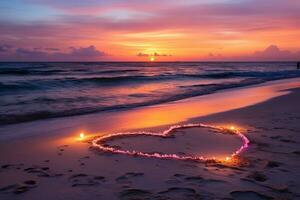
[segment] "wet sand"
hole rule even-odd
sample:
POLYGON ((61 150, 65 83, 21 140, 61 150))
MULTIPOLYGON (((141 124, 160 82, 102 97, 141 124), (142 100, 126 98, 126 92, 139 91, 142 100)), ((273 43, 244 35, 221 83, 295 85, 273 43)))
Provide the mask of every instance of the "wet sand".
MULTIPOLYGON (((59 119, 28 123, 0 128, 1 133, 0 160, 0 199, 40 199, 42 195, 44 199, 179 199, 297 199, 300 195, 298 189, 300 185, 299 160, 300 151, 299 147, 300 139, 300 98, 299 79, 293 79, 235 90, 228 90, 219 93, 158 106, 117 113, 98 114, 64 119, 59 119), (249 148, 236 158, 227 163, 181 161, 127 156, 100 152, 91 148, 90 139, 97 134, 101 135, 118 131, 148 130, 155 131, 162 131, 172 124, 201 123, 227 126, 233 125, 241 130, 251 141, 249 148), (87 137, 82 141, 77 138, 80 131, 84 131, 87 137)), ((196 130, 187 130, 168 141, 163 141, 159 138, 140 138, 116 140, 109 143, 124 148, 138 148, 145 151, 165 151, 194 154, 199 152, 219 154, 226 150, 232 151, 239 142, 231 138, 226 142, 224 138, 216 136, 203 137, 208 132, 198 135, 192 132, 196 130), (219 150, 215 152, 210 150, 217 146, 219 150), (224 139, 224 146, 220 147, 224 139)))

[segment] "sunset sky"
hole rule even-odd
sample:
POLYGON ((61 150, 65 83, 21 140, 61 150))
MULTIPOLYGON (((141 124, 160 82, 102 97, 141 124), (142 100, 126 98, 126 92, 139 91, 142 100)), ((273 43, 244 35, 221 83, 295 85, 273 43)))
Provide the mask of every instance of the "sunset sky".
POLYGON ((148 61, 152 57, 159 61, 195 61, 218 60, 300 60, 300 0, 294 0, 161 0, 157 1, 152 0, 44 0, 1 0, 0 5, 0 61, 148 61))

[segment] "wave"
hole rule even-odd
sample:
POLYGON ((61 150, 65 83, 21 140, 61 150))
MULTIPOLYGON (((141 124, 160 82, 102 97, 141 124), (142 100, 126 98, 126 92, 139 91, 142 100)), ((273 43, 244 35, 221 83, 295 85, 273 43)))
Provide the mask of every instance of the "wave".
POLYGON ((290 71, 272 72, 225 72, 221 73, 199 74, 165 74, 153 76, 141 76, 143 75, 135 76, 125 76, 103 77, 94 77, 90 78, 72 79, 64 80, 68 82, 87 83, 113 83, 136 82, 155 81, 172 80, 188 78, 193 78, 197 79, 202 78, 219 79, 238 78, 260 78, 266 80, 274 80, 278 79, 287 78, 299 77, 300 75, 299 71, 291 70, 290 71))
MULTIPOLYGON (((146 83, 158 81, 166 81, 173 80, 192 79, 196 80, 201 79, 219 79, 242 78, 252 78, 261 79, 265 81, 287 78, 299 77, 300 75, 299 71, 295 70, 290 70, 288 71, 264 72, 253 72, 249 71, 245 72, 225 72, 219 73, 197 74, 164 74, 153 76, 147 76, 141 75, 135 76, 131 75, 125 76, 98 77, 67 78, 37 79, 25 81, 18 81, 10 83, 6 83, 0 82, 0 92, 9 92, 17 90, 18 91, 39 90, 48 90, 60 88, 77 87, 83 87, 89 85, 93 85, 96 87, 115 86, 123 84, 146 83)), ((108 73, 113 73, 118 70, 109 70, 108 73)), ((10 71, 2 72, 1 73, 8 73, 10 71)), ((119 70, 121 71, 129 71, 127 70, 119 70)), ((46 71, 42 73, 49 73, 46 71)))
MULTIPOLYGON (((109 70, 96 72, 96 74, 106 74, 121 73, 136 72, 138 72, 141 70, 133 69, 127 69, 121 70, 117 69, 119 70, 109 70)), ((91 74, 95 74, 95 72, 90 72, 91 74)))
POLYGON ((28 68, 30 69, 19 69, 5 68, 1 68, 0 73, 0 75, 13 75, 17 76, 32 75, 47 75, 47 76, 51 74, 55 74, 60 73, 65 71, 62 70, 55 69, 51 70, 35 70, 28 68))
POLYGON ((188 63, 182 62, 180 63, 68 63, 0 63, 0 121, 1 125, 52 118, 79 115, 104 111, 126 109, 169 102, 216 92, 220 90, 256 84, 279 79, 300 77, 300 71, 295 70, 295 63, 188 63))
MULTIPOLYGON (((139 75, 137 76, 123 76, 105 77, 98 77, 86 78, 76 79, 72 79, 66 80, 70 82, 85 83, 83 82, 90 83, 112 83, 117 84, 115 83, 133 82, 150 81, 165 80, 173 78, 170 76, 165 75, 153 76, 147 76, 139 75)), ((176 78, 175 76, 174 78, 176 78)))
POLYGON ((31 84, 24 82, 17 84, 19 83, 6 84, 8 83, 1 83, 0 81, 0 92, 14 92, 23 90, 27 91, 25 90, 34 90, 38 89, 37 87, 31 84))
MULTIPOLYGON (((218 84, 198 84, 187 86, 178 86, 185 89, 183 92, 170 95, 166 95, 159 99, 156 99, 143 102, 126 104, 120 104, 108 106, 92 107, 88 107, 66 110, 58 111, 54 112, 47 110, 28 113, 12 114, 5 114, 0 116, 0 125, 5 125, 37 120, 52 118, 72 116, 79 115, 89 114, 104 111, 108 111, 134 108, 144 106, 148 106, 175 101, 183 99, 197 96, 210 94, 221 90, 240 87, 252 85, 262 83, 267 81, 266 79, 256 78, 248 78, 238 82, 230 82, 218 84)), ((279 78, 273 78, 272 80, 281 79, 279 78)))
POLYGON ((295 70, 289 70, 287 71, 279 71, 263 72, 259 72, 255 71, 255 72, 248 71, 242 72, 243 71, 235 72, 231 72, 233 71, 227 72, 218 73, 200 74, 187 74, 183 76, 198 78, 210 78, 217 79, 230 78, 245 77, 268 78, 272 79, 272 77, 275 78, 295 77, 300 76, 300 75, 299 71, 295 70))
POLYGON ((98 86, 115 85, 127 83, 148 82, 152 81, 156 81, 165 79, 166 80, 171 78, 167 76, 116 76, 114 77, 102 77, 80 78, 66 78, 58 79, 60 78, 46 79, 38 79, 26 81, 18 81, 7 83, 0 82, 0 92, 7 92, 16 90, 20 91, 22 90, 27 91, 32 89, 36 90, 40 89, 41 90, 62 88, 75 87, 90 85, 98 86))

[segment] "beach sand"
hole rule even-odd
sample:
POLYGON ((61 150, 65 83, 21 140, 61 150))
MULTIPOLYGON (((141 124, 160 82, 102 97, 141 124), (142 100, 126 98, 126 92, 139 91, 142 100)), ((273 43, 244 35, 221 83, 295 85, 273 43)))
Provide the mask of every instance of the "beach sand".
MULTIPOLYGON (((48 120, 6 126, 0 127, 0 199, 6 200, 15 199, 29 200, 42 199, 110 199, 176 199, 180 200, 195 199, 300 199, 300 193, 298 189, 300 185, 300 133, 300 79, 290 79, 288 80, 276 81, 254 86, 231 90, 227 90, 214 94, 207 95, 161 105, 122 111, 48 120), (155 132, 163 131, 173 124, 186 124, 188 123, 203 123, 225 127, 234 126, 249 138, 250 144, 248 148, 235 158, 220 163, 211 161, 203 162, 151 158, 105 153, 91 147, 90 141, 97 135, 103 135, 120 131, 130 131, 145 130, 155 132), (86 134, 84 139, 77 138, 82 131, 86 134)), ((172 137, 167 139, 146 137, 120 138, 106 143, 119 148, 150 152, 175 153, 182 155, 205 155, 225 157, 239 147, 242 143, 239 138, 229 135, 223 135, 198 128, 176 132, 172 137)))

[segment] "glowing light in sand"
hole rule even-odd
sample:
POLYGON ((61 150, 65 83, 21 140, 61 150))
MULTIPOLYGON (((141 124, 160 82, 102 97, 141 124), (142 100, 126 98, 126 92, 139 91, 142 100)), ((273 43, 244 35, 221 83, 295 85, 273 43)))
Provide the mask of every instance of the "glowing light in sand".
POLYGON ((137 132, 124 132, 106 135, 98 137, 92 140, 92 147, 93 147, 102 151, 107 152, 132 156, 139 156, 151 158, 170 159, 182 160, 205 161, 211 160, 220 161, 230 161, 234 157, 241 153, 245 149, 248 147, 250 140, 249 142, 248 138, 236 129, 226 128, 199 123, 197 124, 175 125, 166 130, 161 133, 147 132, 143 131, 137 132), (243 143, 237 150, 230 155, 226 157, 222 160, 223 159, 216 159, 215 157, 211 158, 203 156, 184 156, 176 154, 151 153, 142 152, 134 150, 124 150, 109 146, 104 144, 108 141, 113 139, 122 137, 142 135, 149 136, 167 137, 171 135, 175 130, 187 128, 191 128, 193 127, 199 127, 211 129, 217 131, 221 134, 224 133, 236 135, 240 137, 243 143))
POLYGON ((75 140, 82 141, 86 139, 86 136, 84 132, 81 132, 79 135, 80 136, 75 138, 77 139, 75 140))
POLYGON ((81 139, 84 139, 85 135, 84 133, 80 133, 80 135, 79 135, 81 139))

